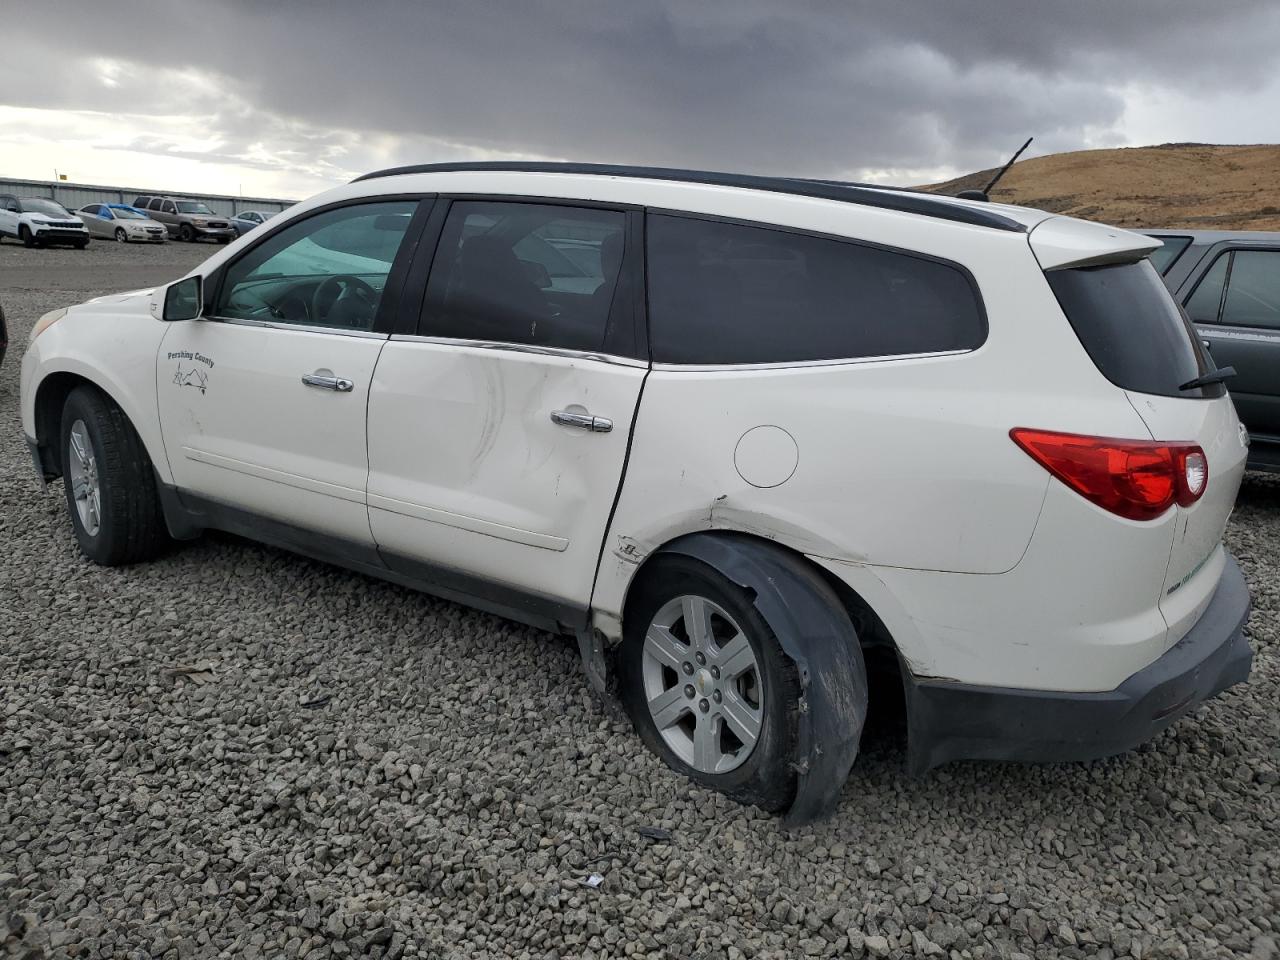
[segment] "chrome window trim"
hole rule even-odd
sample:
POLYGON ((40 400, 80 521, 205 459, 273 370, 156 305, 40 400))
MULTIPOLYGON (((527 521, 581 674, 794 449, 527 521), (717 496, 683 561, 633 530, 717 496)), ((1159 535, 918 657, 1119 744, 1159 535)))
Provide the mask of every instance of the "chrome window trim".
POLYGON ((368 339, 387 339, 389 334, 370 331, 283 322, 216 316, 201 316, 199 321, 222 323, 233 325, 271 329, 317 333, 368 339))
POLYGON ((399 334, 391 336, 392 342, 404 342, 466 347, 529 354, 588 360, 622 366, 644 369, 650 367, 648 362, 634 358, 597 352, 495 341, 399 334))
POLYGON ((976 348, 907 354, 898 354, 866 357, 754 363, 692 364, 668 363, 654 363, 651 368, 656 372, 689 372, 693 373, 712 372, 800 369, 823 367, 855 365, 874 363, 941 358, 967 355, 976 352, 976 348))

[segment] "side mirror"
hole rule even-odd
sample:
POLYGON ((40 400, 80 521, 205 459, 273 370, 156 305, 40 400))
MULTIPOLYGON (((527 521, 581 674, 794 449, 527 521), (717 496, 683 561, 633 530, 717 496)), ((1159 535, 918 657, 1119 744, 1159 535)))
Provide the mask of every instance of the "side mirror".
POLYGON ((152 297, 151 308, 152 315, 157 319, 169 322, 199 319, 203 304, 203 277, 197 276, 188 277, 156 290, 152 297))

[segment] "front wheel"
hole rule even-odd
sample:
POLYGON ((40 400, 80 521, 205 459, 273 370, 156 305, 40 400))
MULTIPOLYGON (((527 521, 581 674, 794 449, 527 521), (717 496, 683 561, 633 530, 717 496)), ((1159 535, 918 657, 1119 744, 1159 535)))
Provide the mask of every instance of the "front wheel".
POLYGON ((90 241, 86 240, 75 241, 75 247, 79 250, 83 250, 87 248, 89 242, 90 241))
POLYGON ((179 231, 180 237, 184 242, 192 242, 196 239, 194 230, 192 226, 188 224, 182 224, 179 231))
POLYGON ((64 487, 74 532, 81 551, 89 559, 101 565, 114 566, 146 560, 160 554, 169 541, 157 493, 155 473, 145 448, 123 411, 96 389, 84 385, 71 391, 64 405, 60 432, 64 487))
POLYGON ((123 244, 127 242, 127 234, 124 228, 117 228, 114 233, 114 237, 116 241, 123 244))
POLYGON ((25 247, 32 248, 36 246, 37 242, 30 229, 25 225, 21 225, 19 229, 19 238, 25 247))
POLYGON ((700 561, 674 556, 656 560, 628 607, 620 663, 621 697, 643 742, 677 771, 738 801, 778 812, 794 799, 796 775, 792 765, 796 747, 800 686, 796 671, 746 591, 700 561))

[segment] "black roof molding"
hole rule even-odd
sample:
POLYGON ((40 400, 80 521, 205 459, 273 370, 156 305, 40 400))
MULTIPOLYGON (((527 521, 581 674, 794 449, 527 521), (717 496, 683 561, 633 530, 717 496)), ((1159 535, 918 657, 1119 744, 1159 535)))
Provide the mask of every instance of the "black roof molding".
POLYGON ((917 214, 935 218, 1013 232, 1025 232, 1025 225, 993 211, 945 201, 930 194, 904 189, 838 181, 749 175, 666 168, 601 164, 524 161, 474 161, 402 166, 364 174, 352 182, 409 174, 456 172, 520 172, 570 174, 651 179, 705 184, 782 193, 844 202, 917 214))

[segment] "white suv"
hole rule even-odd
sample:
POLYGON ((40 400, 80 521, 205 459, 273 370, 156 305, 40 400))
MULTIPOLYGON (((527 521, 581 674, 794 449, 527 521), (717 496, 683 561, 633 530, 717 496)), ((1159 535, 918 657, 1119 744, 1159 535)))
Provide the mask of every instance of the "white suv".
POLYGON ((88 558, 107 565, 142 560, 207 528, 225 529, 577 637, 590 681, 622 698, 645 742, 677 770, 740 799, 807 821, 830 811, 856 755, 869 695, 864 652, 891 652, 906 688, 909 766, 917 772, 955 758, 1079 760, 1127 750, 1250 672, 1247 588, 1220 540, 1244 469, 1247 442, 1221 380, 1148 261, 1152 238, 1033 210, 852 185, 663 170, 548 164, 456 164, 375 173, 290 209, 166 288, 105 297, 40 318, 22 365, 22 421, 41 478, 62 476, 75 535, 88 558))
POLYGON ((89 244, 90 236, 83 221, 56 201, 44 198, 19 197, 0 193, 0 238, 7 236, 20 240, 26 247, 40 247, 56 244, 67 244, 83 249, 89 244))

